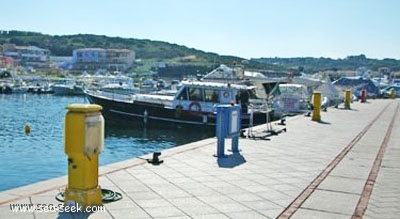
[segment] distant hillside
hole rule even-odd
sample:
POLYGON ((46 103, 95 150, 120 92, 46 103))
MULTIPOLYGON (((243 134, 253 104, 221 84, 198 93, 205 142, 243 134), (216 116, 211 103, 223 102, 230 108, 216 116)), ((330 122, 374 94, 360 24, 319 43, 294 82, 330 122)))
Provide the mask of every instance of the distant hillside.
POLYGON ((287 68, 297 69, 299 71, 310 72, 314 72, 324 70, 355 70, 359 67, 365 67, 374 71, 378 71, 379 68, 383 67, 387 67, 394 71, 400 71, 400 60, 392 59, 387 58, 382 60, 372 59, 368 58, 364 55, 360 55, 356 56, 349 56, 344 59, 318 58, 305 57, 303 58, 264 58, 252 59, 252 61, 257 61, 265 64, 279 66, 283 66, 287 68))
MULTIPOLYGON (((217 54, 203 51, 175 44, 165 42, 140 39, 113 37, 109 37, 101 35, 83 34, 71 35, 53 36, 35 32, 17 31, 0 31, 0 44, 11 43, 18 45, 29 45, 36 46, 50 50, 52 56, 72 56, 72 52, 74 49, 85 48, 111 48, 130 49, 135 51, 137 59, 153 59, 161 61, 164 61, 173 59, 177 64, 192 65, 201 65, 206 66, 224 64, 230 64, 233 62, 242 62, 243 58, 231 56, 221 56, 217 54), (196 57, 193 59, 178 58, 182 57, 189 57, 187 56, 196 57)), ((268 68, 267 64, 262 63, 255 61, 248 62, 248 67, 261 69, 268 68)))
MULTIPOLYGON (((113 48, 130 49, 135 51, 137 59, 150 60, 142 63, 153 63, 156 61, 162 61, 168 63, 168 68, 163 71, 179 74, 177 75, 200 72, 203 73, 221 64, 230 64, 234 62, 241 63, 244 59, 239 57, 231 56, 221 56, 215 53, 206 52, 180 45, 165 42, 142 39, 111 37, 100 35, 85 34, 54 36, 35 32, 17 31, 0 31, 0 44, 11 43, 18 45, 31 45, 51 50, 51 55, 58 56, 71 56, 74 49, 83 48, 113 48)), ((344 59, 318 58, 305 57, 303 58, 256 58, 246 61, 246 69, 286 71, 311 73, 323 70, 354 70, 360 67, 366 67, 372 70, 376 71, 381 67, 387 67, 394 71, 400 71, 400 60, 390 59, 377 60, 368 58, 362 55, 350 56, 344 59)))

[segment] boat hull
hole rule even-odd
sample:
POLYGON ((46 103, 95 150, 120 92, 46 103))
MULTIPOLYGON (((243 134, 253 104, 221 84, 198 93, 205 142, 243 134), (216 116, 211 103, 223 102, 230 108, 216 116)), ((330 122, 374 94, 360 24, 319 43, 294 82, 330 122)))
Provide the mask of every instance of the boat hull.
MULTIPOLYGON (((103 108, 102 112, 105 118, 119 119, 127 122, 140 121, 146 125, 159 125, 160 123, 169 124, 176 124, 199 125, 212 127, 216 125, 216 114, 208 112, 196 112, 185 110, 169 108, 159 104, 136 101, 131 102, 115 100, 86 93, 86 97, 90 103, 101 105, 103 108)), ((257 125, 266 123, 267 115, 266 113, 255 113, 253 116, 253 125, 257 125)), ((241 122, 242 128, 249 127, 250 119, 250 114, 242 114, 242 120, 241 122)), ((270 111, 268 116, 273 116, 270 111)))
POLYGON ((72 86, 53 86, 52 90, 53 90, 54 95, 60 95, 58 96, 65 95, 82 95, 84 94, 82 89, 78 87, 72 86))

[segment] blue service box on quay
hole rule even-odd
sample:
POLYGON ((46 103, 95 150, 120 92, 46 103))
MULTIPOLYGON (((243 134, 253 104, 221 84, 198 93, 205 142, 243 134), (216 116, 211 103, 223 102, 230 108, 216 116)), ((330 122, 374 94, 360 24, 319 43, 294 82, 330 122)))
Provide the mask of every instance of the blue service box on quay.
POLYGON ((234 104, 224 104, 216 106, 217 118, 216 125, 217 147, 217 157, 220 158, 225 157, 224 150, 225 152, 225 138, 232 138, 231 152, 235 153, 239 152, 238 146, 239 142, 239 138, 241 127, 241 109, 240 105, 234 104))

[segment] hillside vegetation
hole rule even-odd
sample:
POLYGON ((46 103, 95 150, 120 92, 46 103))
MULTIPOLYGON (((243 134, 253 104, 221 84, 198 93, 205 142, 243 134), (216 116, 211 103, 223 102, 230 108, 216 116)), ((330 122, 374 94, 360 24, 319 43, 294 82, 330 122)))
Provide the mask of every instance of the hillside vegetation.
MULTIPOLYGON (((0 44, 11 43, 18 45, 30 45, 51 50, 51 55, 56 56, 71 56, 74 49, 84 48, 127 49, 134 50, 136 54, 136 59, 153 59, 161 61, 168 61, 172 63, 190 65, 209 65, 230 64, 233 62, 242 62, 243 58, 231 56, 223 56, 213 53, 206 52, 192 48, 175 44, 165 42, 143 39, 139 39, 115 37, 109 37, 101 35, 84 34, 55 36, 35 32, 15 31, 0 31, 0 44), (184 58, 186 57, 195 57, 193 58, 184 58)), ((269 65, 255 61, 251 61, 247 64, 252 68, 265 68, 269 65)))
POLYGON ((343 59, 319 58, 313 58, 309 57, 301 58, 265 58, 253 59, 251 60, 261 62, 266 64, 284 66, 288 68, 299 68, 300 71, 311 72, 322 70, 354 70, 359 67, 365 67, 375 71, 382 67, 387 67, 394 71, 400 71, 400 60, 386 58, 382 60, 372 59, 368 58, 364 55, 360 55, 356 56, 349 56, 343 59))
MULTIPOLYGON (((221 56, 215 53, 206 52, 180 45, 165 42, 142 39, 111 37, 100 35, 85 34, 54 36, 35 32, 17 31, 0 31, 0 44, 11 43, 18 45, 29 45, 36 46, 50 50, 52 56, 71 56, 74 49, 85 48, 107 48, 128 49, 136 51, 136 59, 166 62, 170 68, 172 67, 171 71, 176 70, 182 70, 199 71, 198 69, 206 70, 211 69, 220 64, 242 63, 243 58, 232 56, 221 56)), ((381 67, 387 67, 394 71, 400 71, 400 60, 390 59, 377 60, 368 58, 362 55, 356 56, 349 56, 344 59, 318 58, 304 57, 306 58, 256 58, 245 61, 247 69, 287 71, 311 73, 326 70, 354 70, 360 67, 366 67, 372 70, 376 71, 381 67)))

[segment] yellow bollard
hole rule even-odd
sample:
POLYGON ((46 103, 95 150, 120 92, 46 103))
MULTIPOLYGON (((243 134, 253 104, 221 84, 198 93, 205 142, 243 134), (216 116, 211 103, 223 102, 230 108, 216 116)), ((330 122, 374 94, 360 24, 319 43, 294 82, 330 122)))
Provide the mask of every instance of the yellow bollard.
POLYGON ((396 97, 396 90, 393 88, 392 87, 390 95, 391 99, 395 99, 396 97))
POLYGON ((321 112, 321 92, 315 91, 313 94, 313 110, 312 121, 321 121, 320 110, 321 112))
POLYGON ((64 136, 65 152, 68 156, 68 185, 65 192, 65 199, 64 203, 68 205, 77 204, 84 207, 102 205, 102 198, 101 189, 98 184, 98 155, 102 152, 104 139, 104 120, 100 112, 102 108, 101 106, 92 104, 72 104, 67 107, 68 111, 65 118, 64 136))
POLYGON ((350 109, 351 96, 351 92, 348 88, 345 92, 345 109, 350 109))

